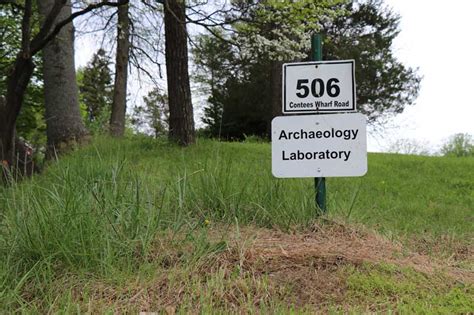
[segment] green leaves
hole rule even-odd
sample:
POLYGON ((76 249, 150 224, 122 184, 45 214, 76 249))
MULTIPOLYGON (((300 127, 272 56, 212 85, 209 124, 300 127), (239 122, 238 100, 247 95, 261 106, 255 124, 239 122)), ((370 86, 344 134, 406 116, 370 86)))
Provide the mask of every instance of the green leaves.
POLYGON ((132 119, 132 123, 139 131, 145 128, 150 128, 155 138, 165 135, 167 132, 169 124, 169 117, 168 96, 162 89, 155 87, 143 99, 145 105, 141 106, 135 107, 132 119))
POLYGON ((454 157, 474 157, 474 138, 470 134, 464 133, 457 133, 450 137, 450 139, 443 145, 441 149, 441 153, 445 156, 454 157))
POLYGON ((107 129, 106 127, 110 118, 110 113, 112 101, 112 92, 113 88, 112 81, 112 74, 109 66, 111 62, 109 57, 103 49, 99 49, 93 56, 91 61, 83 68, 78 71, 78 80, 80 92, 80 102, 86 112, 86 126, 94 133, 102 132, 107 129))
POLYGON ((252 10, 248 13, 247 22, 236 25, 236 31, 239 36, 235 39, 242 48, 243 53, 249 58, 252 56, 257 56, 272 60, 292 60, 305 58, 310 46, 308 39, 312 33, 318 32, 321 28, 323 20, 330 19, 344 14, 344 10, 337 6, 341 3, 345 3, 345 1, 297 1, 293 2, 281 1, 262 1, 252 10))
POLYGON ((232 138, 242 138, 243 134, 254 134, 263 135, 266 131, 266 125, 272 115, 271 108, 275 102, 275 87, 270 84, 278 75, 274 70, 277 62, 308 60, 311 34, 318 32, 323 35, 323 60, 339 60, 354 59, 356 63, 357 103, 358 110, 368 116, 370 122, 375 123, 396 115, 415 102, 420 86, 421 78, 415 69, 406 66, 400 62, 392 51, 392 42, 399 32, 399 22, 400 16, 394 13, 379 0, 365 0, 363 1, 326 1, 322 2, 306 1, 261 1, 246 12, 243 20, 234 26, 234 31, 222 35, 238 45, 238 50, 227 47, 221 48, 220 40, 200 37, 198 48, 194 52, 198 66, 205 70, 200 72, 199 81, 212 86, 204 121, 208 124, 213 135, 230 133, 232 138), (231 67, 236 70, 224 72, 231 67))

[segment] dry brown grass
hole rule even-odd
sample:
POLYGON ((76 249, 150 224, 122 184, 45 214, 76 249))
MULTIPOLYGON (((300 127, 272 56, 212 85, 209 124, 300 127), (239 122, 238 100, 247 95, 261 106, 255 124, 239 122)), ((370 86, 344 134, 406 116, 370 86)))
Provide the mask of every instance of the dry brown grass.
POLYGON ((232 228, 215 227, 209 229, 208 238, 217 242, 221 239, 227 239, 227 248, 190 265, 183 262, 182 256, 194 249, 184 241, 170 242, 165 236, 156 240, 155 249, 149 257, 150 264, 156 263, 156 269, 152 276, 147 278, 139 277, 125 285, 119 285, 102 281, 57 285, 72 287, 74 300, 81 303, 84 310, 94 313, 112 309, 119 313, 130 311, 160 311, 171 315, 177 310, 188 313, 199 313, 209 307, 226 312, 241 313, 273 307, 275 302, 311 312, 318 310, 323 311, 330 305, 344 305, 347 288, 347 265, 356 268, 365 263, 376 264, 383 263, 409 268, 427 275, 441 272, 454 281, 470 284, 474 284, 474 271, 459 267, 461 261, 473 261, 473 247, 466 246, 461 255, 438 259, 425 253, 410 249, 363 228, 331 222, 305 230, 288 233, 276 230, 252 227, 232 228))
MULTIPOLYGON (((428 256, 428 251, 419 251, 420 247, 414 248, 408 248, 400 243, 389 240, 376 233, 360 227, 354 227, 334 222, 329 224, 317 225, 305 232, 298 232, 290 234, 274 230, 247 228, 242 231, 242 237, 246 239, 249 244, 246 255, 254 260, 267 261, 293 261, 298 264, 314 260, 338 265, 346 263, 357 265, 363 262, 376 263, 385 263, 412 268, 417 271, 429 274, 442 269, 446 274, 467 282, 474 282, 474 271, 457 267, 460 261, 474 261, 474 245, 466 245, 452 246, 453 254, 447 258, 434 258, 441 250, 434 243, 428 256)), ((234 241, 233 246, 238 248, 238 242, 234 241)))

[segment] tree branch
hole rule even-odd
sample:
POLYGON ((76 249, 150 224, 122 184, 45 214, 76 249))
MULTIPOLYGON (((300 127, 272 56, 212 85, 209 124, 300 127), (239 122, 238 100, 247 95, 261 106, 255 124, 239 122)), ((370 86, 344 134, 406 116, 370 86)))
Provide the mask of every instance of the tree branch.
POLYGON ((37 53, 37 51, 42 50, 40 49, 36 50, 36 48, 35 48, 40 41, 45 37, 46 37, 52 27, 60 12, 66 2, 66 0, 55 0, 50 12, 47 16, 40 30, 33 39, 30 46, 31 46, 31 54, 33 55, 37 53))
POLYGON ((53 10, 55 10, 59 2, 66 2, 63 0, 56 0, 55 4, 53 8, 48 16, 46 21, 40 31, 35 37, 32 42, 31 47, 32 56, 44 48, 48 42, 52 40, 61 30, 64 26, 72 22, 76 18, 83 15, 88 13, 96 9, 106 6, 113 7, 117 7, 128 4, 130 0, 118 0, 117 2, 103 1, 94 4, 88 5, 85 9, 76 12, 72 14, 67 18, 57 23, 53 30, 49 32, 51 28, 54 21, 58 15, 64 4, 59 4, 60 8, 57 12, 53 10))
POLYGON ((23 54, 25 58, 29 58, 30 52, 30 46, 31 26, 32 4, 32 0, 26 0, 25 3, 25 8, 23 17, 21 31, 22 29, 21 49, 23 54))
POLYGON ((118 13, 118 11, 114 11, 107 19, 107 20, 104 26, 100 28, 97 28, 87 31, 76 30, 76 34, 79 36, 91 34, 99 32, 106 32, 112 29, 113 27, 115 30, 116 26, 116 23, 112 23, 114 22, 114 18, 118 13))

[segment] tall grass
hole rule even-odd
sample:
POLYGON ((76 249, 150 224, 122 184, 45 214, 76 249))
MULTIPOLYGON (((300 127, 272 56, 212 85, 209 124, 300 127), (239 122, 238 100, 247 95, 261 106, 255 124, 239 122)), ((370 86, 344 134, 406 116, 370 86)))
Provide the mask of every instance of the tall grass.
MULTIPOLYGON (((203 229, 211 222, 254 224, 261 226, 287 228, 310 224, 316 216, 313 179, 274 179, 271 174, 270 145, 255 143, 221 143, 204 139, 191 148, 181 148, 162 141, 139 137, 120 141, 98 138, 93 145, 50 163, 43 174, 7 188, 0 188, 0 304, 8 303, 20 308, 25 299, 19 295, 28 286, 40 290, 48 290, 48 284, 59 272, 78 271, 105 276, 118 272, 134 272, 146 259, 158 234, 167 232, 192 231, 203 229)), ((456 236, 472 235, 472 211, 474 207, 474 160, 378 155, 369 155, 369 174, 363 178, 332 178, 328 180, 329 215, 365 223, 396 234, 431 233, 450 233, 456 236)), ((204 238, 191 238, 196 258, 211 250, 204 238)), ((40 296, 48 296, 45 292, 36 292, 40 296)))
MULTIPOLYGON (((143 137, 114 143, 106 139, 100 139, 93 145, 49 165, 44 173, 30 180, 1 189, 0 206, 0 293, 0 304, 11 303, 21 306, 23 299, 16 294, 25 290, 25 286, 40 288, 52 280, 57 272, 80 271, 107 277, 118 270, 133 272, 147 259, 152 241, 163 231, 190 231, 204 227, 209 222, 236 222, 286 226, 309 221, 313 208, 304 202, 294 203, 283 194, 281 181, 272 181, 268 172, 268 161, 262 160, 258 154, 248 151, 247 161, 235 161, 236 151, 242 151, 238 144, 232 144, 230 150, 219 144, 206 141, 193 148, 183 149, 164 142, 156 142, 143 137), (253 163, 263 163, 264 167, 256 168, 251 177, 247 174, 253 163)), ((209 249, 204 238, 193 239, 196 257, 203 255, 209 249)))

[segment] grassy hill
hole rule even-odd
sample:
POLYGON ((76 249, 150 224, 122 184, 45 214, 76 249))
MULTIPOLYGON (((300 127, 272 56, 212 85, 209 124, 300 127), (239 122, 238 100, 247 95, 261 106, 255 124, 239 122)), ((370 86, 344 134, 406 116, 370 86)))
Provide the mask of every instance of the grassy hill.
POLYGON ((318 217, 314 204, 314 183, 312 179, 274 179, 271 174, 270 145, 258 143, 223 143, 200 139, 197 145, 183 149, 163 141, 137 137, 120 141, 99 138, 90 146, 50 164, 42 174, 8 188, 0 188, 0 312, 100 312, 151 311, 171 313, 178 312, 312 312, 379 311, 458 313, 474 311, 474 259, 473 255, 474 217, 474 159, 408 156, 388 154, 369 154, 369 173, 363 178, 328 178, 328 214, 318 217))

